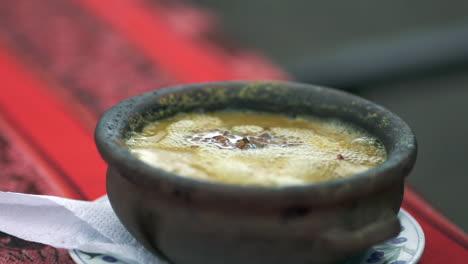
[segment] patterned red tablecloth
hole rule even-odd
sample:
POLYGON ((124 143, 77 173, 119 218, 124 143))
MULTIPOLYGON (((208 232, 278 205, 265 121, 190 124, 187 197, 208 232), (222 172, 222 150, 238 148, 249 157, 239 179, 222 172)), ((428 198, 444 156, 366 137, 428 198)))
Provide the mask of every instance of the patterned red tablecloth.
MULTIPOLYGON (((247 79, 289 79, 286 73, 257 53, 237 48, 223 39, 216 16, 200 7, 195 8, 174 0, 113 0, 111 5, 109 1, 81 0, 47 0, 35 1, 1 0, 0 8, 0 190, 39 194, 48 194, 81 199, 93 199, 105 194, 105 165, 95 149, 92 133, 100 114, 114 104, 128 97, 147 91, 184 83, 220 80, 247 79)), ((468 263, 468 239, 466 235, 423 200, 412 188, 408 186, 403 205, 420 223, 426 234, 426 249, 420 262, 424 264, 447 263, 468 263)), ((35 243, 25 242, 0 231, 0 263, 73 263, 66 251, 35 243)))

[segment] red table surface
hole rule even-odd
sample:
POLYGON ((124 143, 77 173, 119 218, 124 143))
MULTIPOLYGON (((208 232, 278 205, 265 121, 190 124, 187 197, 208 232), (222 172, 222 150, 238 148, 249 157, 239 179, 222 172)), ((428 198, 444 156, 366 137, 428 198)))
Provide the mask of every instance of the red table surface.
MULTIPOLYGON (((81 199, 94 199, 105 194, 105 165, 97 153, 93 140, 93 130, 99 116, 111 106, 128 97, 147 91, 185 83, 221 80, 288 79, 286 73, 257 53, 235 47, 221 37, 216 16, 205 10, 193 7, 178 1, 148 0, 113 0, 111 5, 106 1, 82 0, 53 0, 31 1, 1 0, 0 8, 0 190, 53 195, 81 199)), ((417 219, 426 234, 426 249, 420 262, 424 264, 447 263, 468 263, 468 236, 434 209, 411 187, 407 186, 403 207, 417 219)), ((65 250, 24 241, 0 232, 0 263, 73 263, 65 250)))

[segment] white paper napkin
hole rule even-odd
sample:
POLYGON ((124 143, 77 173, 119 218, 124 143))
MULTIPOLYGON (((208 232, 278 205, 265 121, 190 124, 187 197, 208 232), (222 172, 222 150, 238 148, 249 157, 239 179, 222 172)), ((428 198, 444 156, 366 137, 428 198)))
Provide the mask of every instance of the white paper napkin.
POLYGON ((97 253, 108 254, 128 263, 139 264, 143 263, 166 264, 148 251, 129 234, 117 218, 110 205, 107 197, 94 202, 74 200, 51 196, 20 194, 22 193, 0 192, 0 231, 25 240, 37 242, 59 248, 76 249, 91 253, 97 253))

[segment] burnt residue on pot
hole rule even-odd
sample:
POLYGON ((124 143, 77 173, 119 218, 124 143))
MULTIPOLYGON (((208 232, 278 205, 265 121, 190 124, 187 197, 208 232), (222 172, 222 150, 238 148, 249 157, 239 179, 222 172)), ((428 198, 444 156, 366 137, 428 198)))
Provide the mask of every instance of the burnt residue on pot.
POLYGON ((281 218, 285 221, 293 220, 296 219, 301 218, 307 216, 310 212, 311 210, 312 209, 307 206, 301 205, 296 205, 298 206, 293 206, 283 209, 281 214, 281 218))

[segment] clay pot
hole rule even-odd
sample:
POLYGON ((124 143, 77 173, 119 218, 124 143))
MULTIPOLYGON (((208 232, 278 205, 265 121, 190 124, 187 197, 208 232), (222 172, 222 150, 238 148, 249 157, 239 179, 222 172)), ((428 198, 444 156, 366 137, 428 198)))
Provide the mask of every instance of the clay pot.
POLYGON ((416 157, 416 139, 408 125, 398 117, 384 108, 366 100, 338 90, 303 84, 287 82, 219 82, 183 86, 151 92, 126 100, 107 111, 100 120, 95 135, 98 148, 102 156, 108 164, 107 185, 109 199, 118 217, 133 236, 151 251, 175 264, 294 264, 335 263, 358 255, 373 245, 396 236, 400 230, 400 224, 396 216, 402 202, 405 178, 412 168, 416 157), (370 132, 382 141, 387 151, 388 159, 377 167, 344 179, 300 186, 268 187, 226 185, 187 178, 153 167, 130 155, 124 143, 130 132, 140 130, 148 123, 183 112, 223 110, 222 109, 252 110, 275 113, 339 118, 352 123, 370 132))

